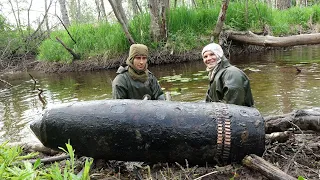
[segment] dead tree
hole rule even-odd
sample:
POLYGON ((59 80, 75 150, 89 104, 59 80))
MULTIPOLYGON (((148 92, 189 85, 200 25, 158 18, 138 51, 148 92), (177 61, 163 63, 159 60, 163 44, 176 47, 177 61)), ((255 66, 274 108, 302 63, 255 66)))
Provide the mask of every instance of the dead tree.
POLYGON ((305 45, 320 44, 320 33, 308 34, 303 34, 284 37, 280 37, 257 35, 249 31, 247 32, 230 31, 226 31, 225 33, 228 38, 228 40, 233 41, 239 42, 243 44, 270 47, 287 47, 299 45, 305 45))

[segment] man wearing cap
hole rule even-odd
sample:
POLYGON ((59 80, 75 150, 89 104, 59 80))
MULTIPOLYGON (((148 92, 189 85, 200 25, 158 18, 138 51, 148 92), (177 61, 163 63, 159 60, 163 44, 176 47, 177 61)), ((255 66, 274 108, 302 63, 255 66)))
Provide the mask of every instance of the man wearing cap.
POLYGON ((252 107, 254 104, 252 93, 251 94, 250 82, 246 74, 242 71, 236 67, 230 64, 228 59, 224 55, 224 53, 220 45, 212 43, 205 46, 202 51, 202 56, 204 64, 208 67, 206 69, 209 73, 208 77, 210 81, 209 88, 206 95, 206 102, 222 102, 226 103, 252 107))
POLYGON ((163 92, 156 78, 148 69, 147 59, 148 55, 148 49, 146 45, 140 44, 134 44, 130 46, 129 55, 126 61, 126 65, 119 67, 116 73, 119 74, 115 78, 112 83, 112 91, 113 99, 140 99, 161 100, 165 100, 163 92))

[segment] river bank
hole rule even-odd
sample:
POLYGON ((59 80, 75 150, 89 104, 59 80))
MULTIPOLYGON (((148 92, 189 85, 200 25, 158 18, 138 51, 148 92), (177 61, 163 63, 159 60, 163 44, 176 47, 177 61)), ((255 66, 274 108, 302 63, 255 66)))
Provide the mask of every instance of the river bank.
MULTIPOLYGON (((110 59, 106 58, 102 55, 94 57, 90 57, 85 60, 75 60, 71 62, 67 63, 63 62, 55 62, 41 61, 37 60, 35 55, 31 55, 25 56, 18 61, 13 61, 10 66, 4 69, 0 69, 1 75, 9 74, 17 72, 26 71, 34 71, 46 73, 57 73, 72 72, 91 71, 95 71, 118 68, 121 64, 125 62, 128 54, 126 53, 110 59)), ((150 66, 157 65, 186 62, 193 61, 197 61, 201 60, 201 51, 203 47, 198 47, 189 51, 181 52, 177 52, 166 50, 151 50, 148 62, 150 66)), ((267 51, 272 50, 290 49, 291 47, 282 48, 254 46, 252 45, 233 45, 230 47, 228 47, 224 50, 227 57, 239 55, 246 55, 250 56, 251 53, 263 53, 267 51)))

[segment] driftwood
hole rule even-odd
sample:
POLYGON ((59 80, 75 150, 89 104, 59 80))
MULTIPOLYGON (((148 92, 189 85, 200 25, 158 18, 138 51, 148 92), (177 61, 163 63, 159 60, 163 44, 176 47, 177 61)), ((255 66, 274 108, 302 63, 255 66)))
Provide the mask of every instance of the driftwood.
POLYGON ((242 160, 243 165, 244 165, 259 172, 268 178, 272 180, 295 180, 297 179, 287 174, 278 168, 274 166, 270 163, 266 161, 262 158, 256 155, 252 154, 248 155, 242 160))
POLYGON ((318 132, 320 132, 320 108, 312 108, 314 109, 302 110, 295 110, 292 112, 287 114, 275 116, 269 116, 264 118, 265 120, 265 133, 280 132, 288 130, 290 128, 296 129, 300 131, 303 130, 312 130, 318 132))
POLYGON ((255 34, 250 31, 246 32, 241 32, 235 31, 230 30, 225 32, 227 36, 229 41, 230 40, 240 42, 244 44, 261 46, 276 47, 287 47, 301 45, 307 45, 320 44, 320 33, 308 34, 303 34, 284 37, 276 37, 268 35, 264 36, 255 34))

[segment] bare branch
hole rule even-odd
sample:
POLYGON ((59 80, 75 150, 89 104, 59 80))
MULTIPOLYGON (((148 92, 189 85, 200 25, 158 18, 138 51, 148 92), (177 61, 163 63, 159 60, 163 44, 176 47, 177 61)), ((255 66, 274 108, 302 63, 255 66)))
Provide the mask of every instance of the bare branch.
POLYGON ((58 42, 60 42, 61 45, 73 56, 73 60, 79 60, 80 59, 80 55, 79 55, 74 52, 73 51, 73 50, 65 45, 62 40, 60 40, 57 36, 56 38, 58 42))
POLYGON ((76 44, 76 42, 72 36, 63 22, 59 16, 57 16, 57 17, 60 21, 64 27, 68 34, 75 44, 76 44))

